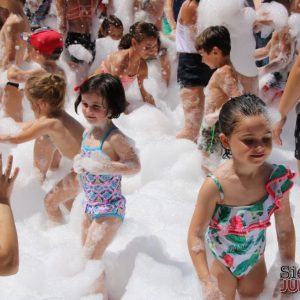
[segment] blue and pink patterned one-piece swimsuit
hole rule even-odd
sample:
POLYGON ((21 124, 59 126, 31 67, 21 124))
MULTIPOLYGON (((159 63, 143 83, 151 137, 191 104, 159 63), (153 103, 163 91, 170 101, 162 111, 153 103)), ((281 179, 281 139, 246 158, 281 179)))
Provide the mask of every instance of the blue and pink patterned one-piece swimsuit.
MULTIPOLYGON (((80 182, 85 194, 85 213, 89 215, 93 219, 95 219, 106 216, 112 216, 117 217, 123 220, 125 215, 126 200, 121 191, 121 181, 122 177, 119 175, 107 175, 93 174, 84 170, 79 175, 80 182)), ((106 133, 100 143, 99 147, 90 147, 84 144, 84 142, 89 133, 88 131, 83 137, 81 148, 81 157, 91 157, 91 154, 97 151, 106 156, 102 149, 104 142, 113 130, 118 129, 115 127, 111 127, 106 133)))

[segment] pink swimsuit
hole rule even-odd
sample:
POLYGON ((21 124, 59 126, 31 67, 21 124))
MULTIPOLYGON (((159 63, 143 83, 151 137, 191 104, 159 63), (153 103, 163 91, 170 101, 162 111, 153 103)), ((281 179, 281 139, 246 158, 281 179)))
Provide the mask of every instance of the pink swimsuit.
MULTIPOLYGON (((119 77, 121 81, 124 88, 126 88, 130 86, 135 80, 137 77, 137 75, 129 76, 131 75, 125 74, 119 77)), ((102 72, 106 73, 110 73, 105 65, 105 64, 104 60, 101 64, 101 68, 100 66, 102 72)))

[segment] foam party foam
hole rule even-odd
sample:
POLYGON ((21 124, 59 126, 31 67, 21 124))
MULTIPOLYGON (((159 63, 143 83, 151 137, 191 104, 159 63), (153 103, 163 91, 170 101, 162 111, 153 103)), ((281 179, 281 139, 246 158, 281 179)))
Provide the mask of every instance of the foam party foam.
MULTIPOLYGON (((122 131, 134 140, 139 153, 142 169, 140 173, 129 177, 123 176, 123 190, 127 200, 126 217, 118 233, 100 261, 85 262, 82 258, 82 250, 80 244, 80 231, 83 212, 82 201, 84 196, 81 192, 76 199, 70 215, 65 212, 67 224, 54 227, 48 225, 43 205, 43 199, 47 191, 70 171, 71 164, 64 159, 59 170, 50 172, 45 184, 41 186, 34 171, 32 158, 33 142, 24 143, 11 150, 14 155, 15 163, 21 170, 16 182, 11 199, 18 231, 20 251, 20 269, 18 274, 0 279, 1 299, 20 300, 99 300, 102 296, 88 293, 91 282, 94 282, 105 268, 110 300, 128 299, 132 300, 151 299, 176 300, 189 299, 203 299, 200 286, 189 256, 186 241, 189 224, 195 205, 199 189, 205 177, 200 168, 201 156, 195 144, 187 140, 176 140, 175 134, 182 127, 183 113, 179 98, 179 89, 173 72, 169 90, 165 91, 157 91, 157 81, 161 81, 161 75, 156 66, 149 64, 149 79, 145 85, 161 105, 160 109, 143 104, 136 110, 113 121, 122 131)), ((265 258, 269 276, 266 283, 266 289, 259 299, 270 299, 277 281, 278 270, 277 243, 274 220, 272 226, 268 230, 265 258)), ((293 128, 295 123, 295 112, 289 115, 283 134, 284 148, 275 146, 270 161, 278 163, 287 163, 295 170, 296 166, 293 156, 294 146, 293 128)), ((297 181, 290 194, 291 202, 297 237, 297 250, 300 246, 299 226, 300 227, 299 185, 297 181)), ((72 95, 69 100, 66 111, 82 122, 82 115, 75 114, 73 104, 76 96, 72 95)), ((238 8, 230 6, 225 12, 227 17, 240 12, 238 8)), ((220 3, 220 8, 225 4, 221 1, 208 0, 213 4, 220 3)), ((70 86, 75 86, 74 79, 68 77, 70 86)), ((300 252, 296 251, 296 261, 300 260, 300 252)), ((131 93, 138 95, 138 86, 131 93)), ((217 15, 212 14, 209 18, 214 19, 217 15)), ((226 0, 232 5, 237 2, 226 0)), ((30 108, 25 106, 27 115, 30 108)), ((119 0, 120 4, 128 1, 119 0)))
POLYGON ((272 32, 274 30, 278 31, 282 29, 283 27, 287 25, 288 21, 288 12, 286 8, 281 4, 274 1, 273 2, 267 3, 262 3, 260 7, 257 11, 257 20, 261 20, 265 19, 272 20, 272 24, 271 24, 267 26, 263 26, 261 32, 261 36, 265 38, 269 36, 272 32))

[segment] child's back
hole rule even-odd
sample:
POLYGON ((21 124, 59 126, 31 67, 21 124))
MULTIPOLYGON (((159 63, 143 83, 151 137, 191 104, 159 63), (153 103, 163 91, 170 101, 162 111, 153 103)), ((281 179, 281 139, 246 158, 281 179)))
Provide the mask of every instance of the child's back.
POLYGON ((226 64, 216 70, 212 76, 207 86, 204 91, 205 95, 205 102, 204 121, 208 114, 214 113, 221 108, 224 103, 228 101, 231 97, 235 97, 240 95, 249 93, 256 94, 257 90, 257 77, 248 77, 241 74, 237 72, 231 64, 226 64))

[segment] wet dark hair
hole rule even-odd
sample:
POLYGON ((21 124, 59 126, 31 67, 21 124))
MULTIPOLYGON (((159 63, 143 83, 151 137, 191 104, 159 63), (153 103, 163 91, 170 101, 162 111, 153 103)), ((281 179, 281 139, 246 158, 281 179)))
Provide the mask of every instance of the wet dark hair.
MULTIPOLYGON (((265 104, 260 98, 253 94, 247 94, 232 98, 223 105, 220 112, 219 117, 219 122, 220 132, 224 134, 229 137, 232 133, 236 127, 237 123, 242 119, 240 118, 254 116, 262 114, 268 121, 269 119, 268 111, 265 104)), ((228 158, 232 155, 229 149, 224 149, 223 158, 228 158)))
POLYGON ((43 54, 45 57, 51 60, 55 60, 55 61, 59 59, 60 56, 63 51, 63 48, 56 48, 50 56, 43 54))
POLYGON ((202 50, 203 50, 208 53, 212 52, 213 47, 217 47, 221 50, 223 55, 229 55, 231 50, 231 43, 230 34, 227 28, 223 26, 213 26, 206 28, 196 39, 195 48, 196 46, 197 51, 202 50))
POLYGON ((108 36, 109 33, 108 33, 110 26, 114 26, 117 28, 122 28, 123 30, 123 24, 121 20, 115 16, 114 15, 110 15, 107 17, 105 17, 99 29, 98 34, 98 38, 102 38, 108 36))
POLYGON ((80 85, 79 90, 79 95, 75 102, 75 112, 77 113, 78 107, 82 100, 82 94, 89 93, 94 93, 102 98, 106 101, 108 109, 108 115, 107 113, 109 119, 118 118, 120 114, 124 112, 126 108, 127 103, 123 86, 119 78, 110 74, 100 74, 91 77, 80 85))
POLYGON ((130 27, 129 32, 129 33, 124 35, 121 40, 118 47, 119 50, 124 49, 129 49, 132 45, 132 38, 134 38, 138 43, 142 42, 145 38, 152 37, 156 38, 158 43, 158 49, 159 47, 161 42, 160 41, 159 33, 158 29, 154 24, 146 22, 136 22, 130 27))

